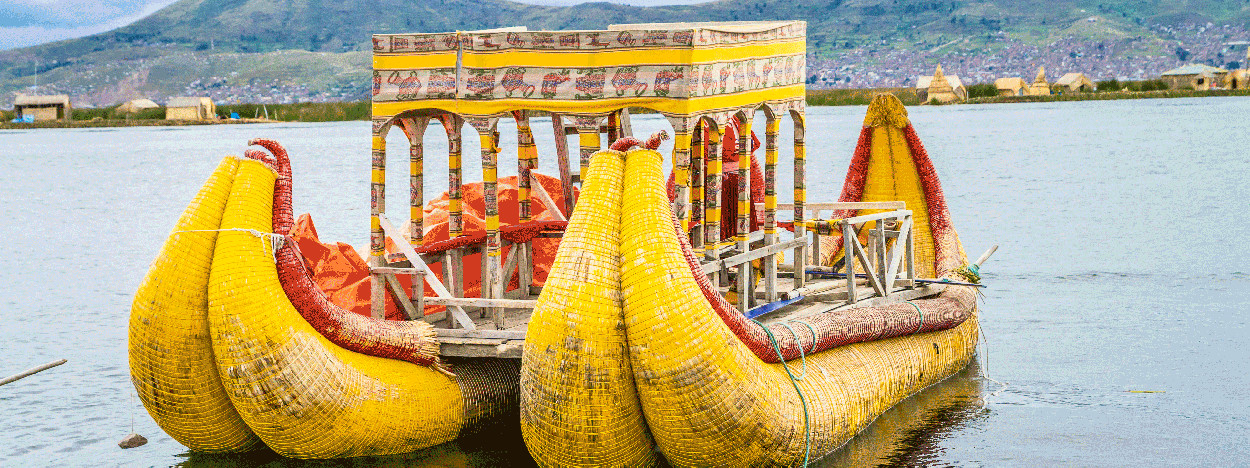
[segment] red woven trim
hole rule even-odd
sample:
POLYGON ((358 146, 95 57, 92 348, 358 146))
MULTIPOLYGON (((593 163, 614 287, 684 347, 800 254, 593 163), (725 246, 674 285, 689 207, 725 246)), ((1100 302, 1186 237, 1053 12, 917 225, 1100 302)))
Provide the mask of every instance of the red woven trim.
MULTIPOLYGON (((503 239, 513 243, 522 243, 530 241, 542 232, 553 231, 564 231, 567 225, 567 221, 548 220, 540 220, 501 226, 500 233, 503 239)), ((482 243, 486 241, 486 233, 482 233, 474 235, 465 235, 445 240, 428 243, 415 248, 416 252, 420 254, 439 252, 461 247, 482 243)))
MULTIPOLYGON (((855 202, 862 201, 864 191, 868 177, 868 169, 871 158, 872 127, 863 127, 853 154, 839 201, 844 202, 855 202)), ((858 210, 840 210, 832 213, 832 218, 847 218, 855 216, 858 210)), ((842 239, 839 235, 835 240, 835 246, 831 251, 830 258, 836 257, 843 249, 842 239)))
MULTIPOLYGON (((331 342, 348 350, 374 356, 402 360, 420 365, 440 365, 437 354, 438 345, 423 322, 398 322, 371 318, 352 313, 330 302, 314 282, 297 250, 296 243, 288 237, 288 241, 278 250, 276 257, 279 280, 289 301, 308 323, 331 342)), ((276 158, 279 177, 275 184, 273 222, 275 233, 287 235, 294 224, 292 203, 291 168, 288 155, 280 145, 270 140, 253 140, 252 143, 269 149, 276 158)))
POLYGON ((912 125, 908 124, 903 130, 905 139, 917 169, 928 209, 929 222, 931 234, 934 240, 935 256, 935 271, 939 277, 962 265, 965 261, 961 256, 957 234, 953 228, 942 188, 934 166, 912 125))
POLYGON ((768 326, 781 350, 780 358, 764 330, 746 317, 719 294, 704 274, 679 223, 673 224, 689 268, 705 299, 742 343, 763 361, 772 363, 799 358, 802 353, 807 355, 844 345, 953 328, 970 317, 975 307, 975 294, 971 288, 952 286, 936 298, 911 301, 920 309, 920 313, 908 303, 829 312, 790 323, 790 328, 777 323, 768 326))

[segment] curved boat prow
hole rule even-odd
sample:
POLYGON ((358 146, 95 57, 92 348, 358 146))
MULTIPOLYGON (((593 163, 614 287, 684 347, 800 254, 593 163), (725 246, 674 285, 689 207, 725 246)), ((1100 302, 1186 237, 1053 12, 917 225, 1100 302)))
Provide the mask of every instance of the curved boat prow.
MULTIPOLYGON (((968 261, 952 224, 938 177, 929 157, 908 117, 907 111, 897 97, 889 94, 876 95, 867 111, 839 201, 848 202, 903 201, 913 213, 917 275, 928 278, 944 276, 968 261)), ((825 236, 822 250, 828 253, 821 263, 826 265, 833 264, 842 256, 840 237, 825 236)), ((886 210, 862 210, 837 212, 835 216, 843 218, 886 210)), ((862 236, 872 227, 868 224, 859 230, 862 236)))
POLYGON ((136 391, 148 412, 162 429, 178 442, 197 452, 240 452, 258 447, 260 442, 235 411, 222 386, 213 359, 207 316, 209 271, 221 221, 240 161, 236 156, 225 157, 179 219, 172 233, 153 262, 134 298, 129 325, 129 368, 136 391))
MULTIPOLYGON (((636 386, 650 431, 669 462, 679 466, 794 466, 830 453, 899 400, 945 378, 966 365, 974 353, 977 331, 974 294, 970 288, 951 286, 938 298, 912 301, 923 318, 926 308, 961 308, 966 314, 949 329, 924 333, 915 325, 900 336, 841 346, 808 355, 803 362, 766 364, 751 350, 709 303, 689 268, 664 192, 660 153, 638 149, 627 154, 624 198, 621 254, 625 322, 636 386)), ((864 186, 906 185, 905 161, 914 161, 916 169, 912 191, 926 194, 924 209, 936 220, 935 210, 946 210, 932 198, 941 196, 934 176, 930 185, 925 182, 927 157, 912 153, 906 139, 910 125, 898 126, 901 107, 891 96, 875 99, 866 128, 875 132, 881 123, 891 126, 884 137, 863 156, 869 161, 891 161, 891 172, 857 172, 853 164, 851 177, 863 177, 864 186), (895 144, 890 136, 903 136, 895 144)), ((930 247, 931 270, 951 269, 951 246, 961 257, 953 230, 939 231, 930 247)), ((871 309, 858 309, 866 318, 875 315, 871 309)))

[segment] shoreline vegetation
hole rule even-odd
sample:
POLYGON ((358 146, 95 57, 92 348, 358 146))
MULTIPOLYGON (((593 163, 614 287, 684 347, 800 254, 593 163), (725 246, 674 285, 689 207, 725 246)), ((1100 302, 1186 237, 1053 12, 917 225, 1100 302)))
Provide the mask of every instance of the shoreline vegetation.
MULTIPOLYGON (((16 113, 11 110, 0 111, 0 129, 125 127, 130 126, 172 126, 295 122, 365 121, 370 119, 370 101, 347 102, 276 104, 237 104, 217 105, 218 115, 227 116, 237 112, 239 119, 192 120, 164 120, 165 108, 155 108, 129 114, 118 112, 116 107, 86 109, 73 109, 73 121, 42 121, 31 123, 12 123, 16 113)), ((969 99, 963 102, 944 104, 991 104, 1136 99, 1242 96, 1250 96, 1250 89, 1231 90, 1221 89, 1214 90, 1166 89, 1166 85, 1154 81, 1132 82, 1111 81, 1098 82, 1099 91, 1043 96, 999 96, 993 84, 979 84, 968 87, 969 99)), ((862 89, 842 89, 808 90, 806 99, 809 106, 866 106, 876 94, 888 93, 896 96, 907 106, 934 104, 923 102, 916 88, 866 88, 862 89)))

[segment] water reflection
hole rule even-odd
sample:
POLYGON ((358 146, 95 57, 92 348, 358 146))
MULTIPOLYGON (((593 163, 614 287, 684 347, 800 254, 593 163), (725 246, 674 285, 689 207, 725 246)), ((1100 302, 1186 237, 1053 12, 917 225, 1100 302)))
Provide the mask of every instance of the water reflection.
POLYGON ((989 410, 983 409, 983 384, 979 363, 975 361, 949 378, 902 401, 884 413, 867 428, 836 452, 816 462, 811 466, 826 467, 855 466, 922 466, 940 463, 943 458, 939 442, 947 435, 975 420, 984 417, 989 410))
MULTIPOLYGON (((983 385, 979 364, 975 361, 962 371, 904 400, 885 412, 866 429, 833 454, 811 464, 816 467, 864 466, 915 466, 939 463, 943 458, 939 443, 944 436, 985 415, 988 411, 983 408, 983 385)), ((301 460, 286 458, 266 449, 246 454, 222 455, 187 453, 180 456, 186 459, 174 466, 191 468, 278 467, 432 467, 446 468, 535 466, 525 447, 517 424, 509 424, 505 427, 492 428, 459 440, 407 454, 334 460, 301 460)))
POLYGON ((479 433, 450 442, 411 453, 386 456, 376 456, 329 460, 303 460, 287 458, 266 449, 245 454, 216 454, 185 453, 180 456, 186 459, 173 466, 189 468, 280 467, 370 467, 392 468, 411 467, 462 468, 475 467, 525 467, 536 466, 529 456, 522 439, 518 421, 513 421, 504 427, 486 428, 479 433))

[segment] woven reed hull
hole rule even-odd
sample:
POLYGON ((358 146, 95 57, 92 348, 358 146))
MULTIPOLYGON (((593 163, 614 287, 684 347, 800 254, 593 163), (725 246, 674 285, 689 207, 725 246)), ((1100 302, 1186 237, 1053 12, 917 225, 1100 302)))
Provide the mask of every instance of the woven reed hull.
MULTIPOLYGON (((283 293, 269 246, 249 232, 225 231, 218 235, 208 284, 209 322, 213 350, 222 385, 239 415, 263 442, 280 455, 298 458, 335 458, 408 452, 451 440, 478 421, 503 418, 516 409, 518 365, 503 360, 473 360, 453 364, 458 376, 453 378, 425 366, 350 352, 329 342, 300 316, 283 293)), ((222 229, 250 229, 268 233, 272 227, 275 172, 259 162, 245 160, 239 167, 221 224, 222 229)))
POLYGON ((128 352, 131 375, 137 394, 151 416, 163 430, 180 443, 197 452, 240 452, 259 446, 260 442, 235 411, 218 377, 213 358, 208 326, 208 279, 217 233, 212 231, 219 227, 239 162, 236 157, 226 157, 218 166, 178 220, 174 231, 161 249, 135 295, 130 318, 128 352), (210 232, 178 232, 202 230, 210 232))
POLYGON ((597 153, 590 164, 583 190, 558 251, 553 267, 529 322, 521 372, 521 428, 528 450, 538 464, 544 466, 650 466, 657 461, 635 390, 622 319, 619 253, 624 155, 616 150, 597 153))
MULTIPOLYGON (((624 316, 635 382, 651 435, 670 463, 680 466, 729 466, 794 465, 832 452, 896 402, 962 369, 973 356, 977 334, 975 310, 969 319, 953 329, 844 346, 807 356, 805 374, 800 363, 791 361, 802 396, 796 392, 782 364, 765 364, 740 341, 703 297, 685 261, 664 194, 660 153, 638 149, 627 155, 624 202, 621 246, 624 316), (808 414, 810 428, 805 428, 804 413, 808 414), (811 445, 808 453, 806 438, 809 433, 811 445)), ((975 309, 975 300, 964 303, 975 309)))

